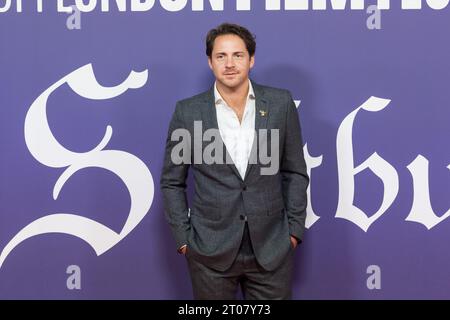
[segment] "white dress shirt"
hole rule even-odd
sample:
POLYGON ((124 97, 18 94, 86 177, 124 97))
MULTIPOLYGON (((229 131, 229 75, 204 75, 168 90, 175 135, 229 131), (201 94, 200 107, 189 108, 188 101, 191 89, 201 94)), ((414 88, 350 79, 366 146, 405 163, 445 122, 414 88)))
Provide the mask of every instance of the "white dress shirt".
POLYGON ((214 89, 216 110, 218 126, 222 140, 225 144, 227 150, 242 179, 244 179, 253 142, 255 133, 255 96, 250 80, 249 83, 249 90, 241 123, 239 121, 238 117, 232 108, 229 107, 218 91, 215 82, 214 89))

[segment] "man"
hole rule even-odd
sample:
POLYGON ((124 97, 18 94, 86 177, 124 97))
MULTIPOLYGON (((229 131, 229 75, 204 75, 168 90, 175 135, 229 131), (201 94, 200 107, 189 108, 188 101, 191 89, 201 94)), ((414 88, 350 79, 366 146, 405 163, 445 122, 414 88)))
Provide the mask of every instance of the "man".
MULTIPOLYGON (((295 105, 288 91, 259 85, 249 80, 249 71, 253 67, 256 43, 251 33, 244 27, 232 24, 223 24, 208 32, 206 40, 206 51, 209 65, 216 79, 212 88, 206 92, 178 102, 169 127, 164 164, 161 180, 167 219, 174 235, 179 253, 186 255, 195 299, 234 299, 240 284, 244 299, 290 299, 291 295, 294 249, 302 240, 304 232, 307 201, 306 190, 309 182, 302 150, 301 130, 295 105), (195 154, 207 155, 208 141, 198 141, 199 127, 204 132, 215 130, 220 133, 215 137, 225 145, 224 163, 206 161, 199 161, 195 154), (189 167, 192 167, 195 187, 192 205, 188 207, 186 192, 186 179, 189 167), (260 150, 270 145, 271 162, 280 165, 271 172, 262 159, 260 150), (193 143, 180 140, 180 129, 189 133, 184 136, 197 138, 193 143), (180 143, 184 148, 181 156, 185 161, 174 161, 173 157, 180 149, 180 143)), ((221 160, 219 147, 215 155, 221 160)))

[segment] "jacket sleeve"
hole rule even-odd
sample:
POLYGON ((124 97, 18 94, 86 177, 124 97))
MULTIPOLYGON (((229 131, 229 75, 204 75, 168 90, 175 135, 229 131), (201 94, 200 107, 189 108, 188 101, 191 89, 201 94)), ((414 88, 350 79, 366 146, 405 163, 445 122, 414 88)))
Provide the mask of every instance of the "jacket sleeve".
POLYGON ((280 172, 282 177, 283 197, 288 218, 290 234, 296 238, 301 242, 302 241, 305 228, 307 201, 307 190, 309 182, 309 178, 307 174, 307 169, 303 152, 303 145, 300 122, 294 102, 290 93, 288 94, 285 134, 283 150, 280 166, 280 172))
POLYGON ((172 151, 175 146, 182 144, 184 150, 190 150, 190 142, 183 139, 172 141, 172 135, 175 130, 180 129, 186 130, 182 118, 181 109, 178 102, 170 123, 166 143, 164 161, 161 177, 160 184, 162 192, 166 219, 170 226, 177 245, 177 249, 186 244, 187 244, 187 237, 190 227, 188 212, 188 206, 186 192, 186 181, 189 168, 189 163, 182 163, 174 162, 172 158, 172 151))

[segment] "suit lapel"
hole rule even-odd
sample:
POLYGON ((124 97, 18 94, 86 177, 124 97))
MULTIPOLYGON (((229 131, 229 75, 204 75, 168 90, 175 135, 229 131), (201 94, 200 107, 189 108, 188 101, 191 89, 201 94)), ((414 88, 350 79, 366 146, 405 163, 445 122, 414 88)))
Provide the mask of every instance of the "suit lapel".
POLYGON ((267 121, 269 114, 268 105, 266 100, 264 96, 264 90, 258 85, 252 82, 252 85, 254 89, 256 101, 255 106, 255 131, 258 132, 260 128, 261 129, 266 129, 267 127, 267 121))
POLYGON ((201 110, 201 116, 203 123, 202 122, 203 130, 205 131, 209 129, 218 129, 217 117, 216 113, 214 97, 214 90, 212 87, 207 93, 205 99, 203 100, 203 104, 201 110))
POLYGON ((270 116, 269 111, 269 106, 264 96, 264 89, 252 81, 252 84, 255 95, 255 136, 253 140, 252 149, 252 153, 254 161, 249 160, 244 180, 246 181, 251 171, 255 170, 255 167, 259 167, 258 154, 257 155, 258 147, 258 138, 260 129, 266 129, 267 125, 268 117, 270 116))
MULTIPOLYGON (((270 116, 268 103, 264 96, 264 89, 260 86, 252 81, 252 85, 255 95, 255 136, 252 147, 252 152, 256 157, 254 163, 248 163, 246 173, 244 180, 246 180, 250 173, 257 167, 259 167, 259 163, 257 155, 258 145, 258 134, 260 129, 266 129, 269 115, 270 116)), ((202 110, 203 130, 214 129, 218 130, 217 112, 216 112, 214 92, 214 87, 213 85, 207 93, 202 106, 202 110)), ((242 180, 238 170, 233 162, 223 141, 220 136, 220 138, 225 151, 224 157, 224 161, 237 176, 238 178, 242 180)))
MULTIPOLYGON (((203 131, 210 129, 214 129, 219 130, 218 125, 216 108, 215 104, 214 89, 214 85, 207 93, 206 97, 202 106, 203 131)), ((235 165, 232 160, 231 156, 230 156, 225 144, 219 133, 220 140, 225 152, 223 159, 223 163, 225 163, 238 177, 238 178, 242 180, 242 178, 239 173, 235 165)))

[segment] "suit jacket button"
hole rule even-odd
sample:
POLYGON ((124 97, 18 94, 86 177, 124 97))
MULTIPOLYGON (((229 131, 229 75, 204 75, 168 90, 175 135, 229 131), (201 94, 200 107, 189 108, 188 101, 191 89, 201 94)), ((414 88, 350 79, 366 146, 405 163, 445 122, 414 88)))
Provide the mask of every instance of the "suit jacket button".
POLYGON ((246 191, 247 190, 247 186, 244 185, 242 188, 243 191, 246 191))
POLYGON ((240 215, 240 219, 243 220, 245 219, 244 215, 240 215))

